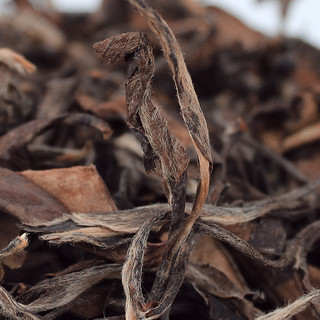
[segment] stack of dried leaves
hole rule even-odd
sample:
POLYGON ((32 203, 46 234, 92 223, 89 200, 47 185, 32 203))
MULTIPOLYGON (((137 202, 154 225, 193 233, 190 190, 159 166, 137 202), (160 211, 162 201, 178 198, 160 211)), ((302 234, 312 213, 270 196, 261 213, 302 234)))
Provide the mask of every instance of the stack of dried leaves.
POLYGON ((76 15, 58 13, 49 8, 45 11, 37 10, 26 0, 15 0, 15 14, 0 17, 0 244, 0 319, 232 319, 236 320, 253 319, 320 319, 320 214, 319 210, 320 164, 320 52, 301 41, 290 39, 271 39, 249 29, 227 13, 213 7, 205 7, 188 0, 105 0, 97 13, 76 15))

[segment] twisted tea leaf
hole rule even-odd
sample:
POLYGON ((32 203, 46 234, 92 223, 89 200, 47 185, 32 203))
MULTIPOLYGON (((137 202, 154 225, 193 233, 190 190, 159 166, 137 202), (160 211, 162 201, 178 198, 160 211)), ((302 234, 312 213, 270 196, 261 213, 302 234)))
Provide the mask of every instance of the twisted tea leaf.
POLYGON ((126 33, 105 40, 94 45, 100 57, 109 62, 114 62, 121 59, 125 59, 129 62, 128 71, 128 80, 126 84, 126 105, 128 113, 128 124, 134 131, 141 143, 144 154, 144 162, 147 172, 153 172, 162 177, 164 189, 172 209, 173 215, 172 230, 176 229, 184 214, 186 178, 186 172, 189 160, 184 149, 178 142, 168 129, 167 123, 159 109, 152 103, 151 82, 154 70, 154 60, 152 51, 147 38, 144 34, 138 33, 126 33))
MULTIPOLYGON (((161 176, 163 180, 164 189, 172 209, 172 218, 170 239, 174 239, 181 229, 185 206, 186 176, 186 172, 189 160, 183 147, 181 147, 177 140, 169 131, 167 127, 167 123, 160 112, 153 104, 151 98, 151 81, 154 69, 154 60, 151 48, 145 35, 137 33, 128 33, 105 40, 94 45, 100 56, 110 62, 114 62, 120 59, 125 59, 129 61, 128 72, 128 80, 126 84, 126 104, 128 112, 128 122, 141 142, 144 153, 144 161, 147 172, 154 172, 161 176)), ((130 297, 130 291, 128 287, 125 291, 127 296, 126 316, 134 318, 137 314, 132 311, 138 307, 133 304, 138 302, 130 297)), ((138 278, 131 281, 139 281, 139 274, 137 270, 135 274, 129 273, 123 273, 124 279, 123 278, 124 285, 131 280, 126 280, 130 275, 138 278)), ((139 293, 138 305, 141 304, 141 293, 139 293)), ((139 268, 135 264, 134 268, 139 268)))
MULTIPOLYGON (((188 71, 179 45, 171 30, 161 16, 151 8, 145 4, 143 0, 128 0, 138 11, 143 17, 151 29, 159 39, 163 52, 171 71, 176 88, 178 98, 183 118, 193 142, 198 155, 200 174, 200 179, 197 196, 194 203, 192 215, 193 223, 199 215, 208 192, 209 176, 209 165, 212 165, 211 151, 207 126, 206 121, 203 114, 188 71)), ((185 224, 190 224, 192 225, 192 221, 185 224)))
POLYGON ((211 155, 211 151, 207 126, 189 74, 186 67, 180 47, 172 32, 164 20, 153 10, 146 5, 143 0, 129 0, 130 3, 139 11, 155 34, 157 35, 173 76, 176 88, 182 115, 191 137, 198 155, 200 178, 196 196, 191 213, 185 222, 181 222, 178 235, 173 238, 173 243, 164 256, 161 264, 158 270, 151 294, 151 300, 159 301, 160 297, 164 295, 167 289, 169 279, 175 264, 174 258, 184 245, 195 221, 199 217, 203 205, 208 193, 210 177, 209 168, 212 164, 211 155))

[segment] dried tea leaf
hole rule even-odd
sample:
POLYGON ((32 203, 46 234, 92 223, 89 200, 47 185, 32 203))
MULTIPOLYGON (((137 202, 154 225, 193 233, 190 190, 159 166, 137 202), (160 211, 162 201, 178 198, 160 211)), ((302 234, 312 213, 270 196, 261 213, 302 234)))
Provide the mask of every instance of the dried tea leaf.
MULTIPOLYGON (((234 248, 254 261, 260 263, 265 266, 276 268, 283 268, 293 264, 295 256, 295 250, 293 242, 288 246, 286 251, 279 260, 270 260, 266 258, 256 250, 247 242, 239 238, 232 233, 212 223, 202 221, 202 218, 196 222, 196 226, 202 231, 209 235, 210 235, 219 240, 228 244, 234 248)), ((298 240, 295 241, 299 242, 298 240)))
MULTIPOLYGON (((41 238, 55 244, 81 242, 85 241, 92 244, 106 248, 113 248, 127 242, 131 238, 118 238, 125 235, 130 237, 139 230, 140 226, 147 220, 158 215, 164 214, 170 210, 169 206, 165 204, 158 204, 127 210, 122 210, 114 212, 86 213, 71 213, 50 222, 41 223, 28 223, 24 228, 29 231, 45 234, 41 238)), ((270 214, 282 210, 289 210, 301 205, 305 205, 311 208, 315 205, 315 200, 312 194, 316 192, 320 181, 317 180, 285 194, 256 202, 245 204, 244 207, 227 208, 217 207, 210 205, 205 205, 203 212, 203 222, 196 222, 209 233, 218 239, 231 244, 243 243, 242 250, 244 250, 248 256, 253 258, 252 252, 257 252, 252 247, 247 251, 247 242, 240 239, 230 232, 212 224, 214 222, 228 226, 253 220, 264 215, 270 214)), ((283 263, 289 263, 294 260, 286 260, 278 264, 265 259, 259 254, 263 264, 274 264, 279 266, 283 263)), ((153 230, 158 231, 165 223, 171 220, 167 218, 153 225, 153 230)), ((237 280, 231 276, 237 271, 232 271, 229 275, 236 283, 237 280)), ((191 211, 192 205, 187 203, 187 211, 191 211)), ((210 255, 205 254, 207 260, 210 255)), ((235 246, 239 251, 239 245, 235 246)), ((294 245, 288 247, 292 249, 294 245)))
POLYGON ((288 241, 285 249, 281 257, 277 260, 271 260, 264 257, 261 253, 256 250, 247 242, 239 238, 232 233, 210 222, 204 222, 201 218, 196 222, 196 226, 205 233, 212 236, 217 239, 228 244, 251 259, 267 267, 278 268, 283 268, 295 265, 294 268, 301 271, 307 275, 307 270, 306 257, 312 246, 320 237, 319 231, 320 225, 319 221, 316 221, 306 226, 306 227, 296 234, 294 238, 288 241))
POLYGON ((175 230, 184 212, 186 176, 186 171, 189 161, 185 151, 168 129, 167 123, 159 109, 153 105, 151 90, 151 81, 154 70, 154 60, 152 50, 145 35, 137 33, 127 33, 103 41, 95 44, 94 47, 102 58, 109 62, 114 62, 121 59, 127 59, 129 63, 128 71, 129 77, 126 86, 126 104, 128 112, 128 123, 132 128, 140 141, 144 152, 144 162, 147 172, 154 172, 162 177, 164 189, 169 202, 173 207, 173 230, 175 230))
POLYGON ((236 286, 226 277, 224 273, 214 268, 207 265, 203 265, 189 264, 186 274, 186 279, 188 279, 196 288, 210 292, 212 294, 221 298, 231 298, 244 299, 245 295, 249 293, 241 290, 236 286))
POLYGON ((57 168, 70 167, 76 165, 80 163, 91 163, 94 155, 94 142, 89 140, 85 142, 82 148, 57 147, 41 144, 40 145, 41 141, 46 141, 53 136, 49 134, 45 134, 44 136, 38 137, 36 141, 28 146, 28 151, 32 160, 34 167, 42 166, 51 168, 52 167, 59 167, 57 168))
POLYGON ((316 205, 316 196, 320 183, 320 179, 316 179, 301 187, 286 193, 272 197, 267 198, 259 201, 247 202, 243 204, 243 207, 218 207, 207 205, 205 205, 204 210, 203 219, 209 222, 210 221, 226 226, 241 223, 248 222, 273 212, 284 212, 287 210, 293 210, 301 206, 306 205, 312 207, 316 205))
POLYGON ((250 238, 249 243, 261 253, 268 256, 277 257, 281 256, 286 241, 287 235, 286 231, 282 222, 276 219, 272 219, 268 218, 270 219, 265 219, 259 223, 255 229, 252 233, 250 238))
POLYGON ((113 249, 123 244, 129 243, 130 239, 121 237, 118 232, 112 231, 105 228, 93 227, 87 227, 85 228, 74 228, 74 230, 71 230, 59 232, 55 232, 51 234, 41 236, 41 239, 51 242, 53 244, 59 245, 65 243, 72 243, 70 244, 79 243, 85 243, 107 249, 113 249))
MULTIPOLYGON (((128 112, 128 123, 134 130, 142 144, 144 152, 144 162, 147 171, 156 173, 162 177, 165 192, 169 202, 172 207, 172 215, 173 217, 171 227, 173 234, 177 235, 179 228, 181 231, 181 223, 184 212, 186 180, 186 171, 188 163, 188 159, 186 153, 172 134, 168 131, 167 124, 162 115, 154 106, 151 99, 151 79, 153 75, 154 64, 152 51, 146 37, 142 34, 134 33, 129 33, 108 39, 96 44, 95 47, 100 56, 110 62, 126 58, 129 62, 129 69, 128 67, 129 78, 126 87, 126 96, 128 112)), ((123 272, 123 284, 125 289, 126 295, 130 294, 130 287, 136 288, 141 277, 137 279, 132 279, 132 274, 127 272, 123 272), (129 285, 130 281, 134 281, 134 286, 129 285)), ((139 311, 130 304, 138 302, 133 298, 127 301, 126 308, 126 316, 134 318, 133 314, 137 315, 139 311)), ((138 300, 142 299, 142 293, 140 292, 138 300)), ((128 254, 126 267, 130 259, 128 254)), ((140 268, 137 264, 133 268, 140 268)), ((143 256, 144 252, 139 253, 143 256)), ((145 234, 149 234, 150 230, 145 234)))
MULTIPOLYGON (((164 181, 164 188, 173 210, 172 229, 175 235, 170 239, 174 242, 164 257, 158 271, 151 294, 151 299, 157 301, 167 292, 172 299, 175 295, 169 291, 170 285, 169 280, 172 275, 177 254, 186 241, 194 223, 200 213, 208 192, 210 176, 209 171, 212 160, 207 126, 202 112, 189 74, 186 67, 180 47, 171 30, 162 18, 142 1, 129 1, 142 15, 151 28, 158 37, 165 56, 170 67, 176 87, 182 115, 194 144, 198 156, 200 175, 198 190, 192 210, 186 221, 182 223, 182 212, 184 208, 185 184, 181 178, 185 173, 187 163, 184 159, 183 171, 179 168, 181 161, 185 157, 182 150, 175 139, 167 133, 163 137, 159 139, 160 132, 167 132, 158 129, 157 123, 164 127, 164 122, 158 116, 154 116, 154 107, 149 103, 150 113, 144 112, 140 115, 142 127, 145 131, 153 151, 160 159, 163 168, 156 164, 159 160, 154 158, 152 167, 157 168, 164 181), (175 177, 173 186, 168 182, 175 177), (180 149, 178 153, 166 151, 175 151, 180 149), (175 191, 176 186, 180 187, 175 191), (170 154, 170 159, 166 158, 170 154)), ((129 123, 133 124, 133 128, 137 127, 132 120, 132 109, 145 94, 143 87, 147 88, 153 73, 153 58, 152 53, 143 35, 127 34, 94 45, 100 55, 111 62, 117 59, 126 57, 131 63, 129 69, 129 80, 127 84, 127 101, 129 112, 129 123)), ((132 319, 139 317, 138 307, 133 305, 135 301, 131 298, 126 305, 126 317, 132 319)), ((130 287, 127 282, 136 281, 124 274, 123 282, 127 298, 130 293, 130 287)), ((166 311, 171 304, 170 300, 163 299, 170 304, 159 307, 152 312, 161 314, 166 311)), ((142 141, 143 147, 147 144, 142 141)))
POLYGON ((21 55, 14 51, 8 48, 0 48, 0 75, 1 79, 0 94, 0 134, 6 133, 9 129, 22 123, 34 113, 34 106, 30 104, 30 99, 26 91, 26 79, 25 75, 34 72, 36 68, 35 66, 21 55))
POLYGON ((101 212, 116 211, 117 209, 106 186, 94 166, 87 167, 76 167, 60 169, 55 169, 39 171, 32 171, 30 170, 19 173, 25 177, 57 199, 70 211, 82 213, 87 212, 101 212))
POLYGON ((221 272, 239 289, 249 292, 249 290, 235 262, 229 252, 222 247, 217 241, 208 236, 204 236, 198 243, 194 249, 190 258, 191 262, 199 265, 210 266, 216 269, 221 272))
POLYGON ((111 300, 110 294, 112 293, 113 288, 112 284, 101 283, 94 286, 87 290, 75 300, 71 302, 72 306, 67 309, 69 314, 78 318, 83 319, 94 319, 97 317, 101 316, 103 310, 109 299, 111 300))
POLYGON ((50 221, 58 217, 62 216, 63 213, 68 212, 68 210, 62 203, 21 175, 6 169, 0 168, 0 209, 14 216, 24 223, 42 223, 46 221, 50 221))
MULTIPOLYGON (((289 277, 285 278, 281 277, 276 279, 275 284, 273 290, 272 300, 276 305, 281 306, 286 302, 290 303, 294 301, 305 294, 305 292, 296 277, 289 277)), ((307 310, 303 311, 294 317, 298 320, 302 320, 306 319, 313 318, 313 312, 312 308, 308 308, 307 310)))
MULTIPOLYGON (((197 291, 207 300, 206 295, 209 293, 217 297, 230 300, 225 300, 226 304, 228 302, 236 308, 241 313, 249 319, 254 319, 262 313, 248 300, 244 297, 252 292, 240 290, 232 283, 223 273, 216 269, 208 266, 201 266, 189 264, 186 274, 186 279, 191 282, 197 291)), ((207 303, 209 304, 209 300, 207 303)))
POLYGON ((186 238, 189 231, 196 218, 200 215, 200 211, 206 198, 208 192, 210 176, 209 175, 209 168, 212 163, 210 141, 206 121, 203 114, 188 71, 179 45, 175 37, 167 24, 158 13, 148 6, 142 1, 130 0, 130 2, 138 11, 143 17, 151 29, 159 39, 162 50, 170 68, 175 84, 182 115, 197 152, 199 164, 200 176, 200 180, 197 195, 194 204, 192 212, 189 219, 185 224, 182 238, 186 238))

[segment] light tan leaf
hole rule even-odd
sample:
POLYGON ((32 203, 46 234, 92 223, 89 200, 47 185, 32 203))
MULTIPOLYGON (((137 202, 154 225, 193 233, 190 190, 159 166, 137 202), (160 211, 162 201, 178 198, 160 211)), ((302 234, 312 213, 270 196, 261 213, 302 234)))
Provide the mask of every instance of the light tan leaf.
POLYGON ((80 166, 76 167, 38 171, 32 171, 30 170, 21 172, 21 175, 25 177, 57 199, 67 208, 71 211, 76 212, 101 212, 116 211, 117 209, 107 188, 96 169, 95 166, 84 167, 80 166))

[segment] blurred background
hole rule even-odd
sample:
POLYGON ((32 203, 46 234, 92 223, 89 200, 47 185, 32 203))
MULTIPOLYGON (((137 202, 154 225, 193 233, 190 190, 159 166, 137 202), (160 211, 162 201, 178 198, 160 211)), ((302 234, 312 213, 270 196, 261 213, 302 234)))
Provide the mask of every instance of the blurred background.
MULTIPOLYGON (((271 36, 274 36, 282 32, 285 36, 300 38, 320 49, 320 21, 319 17, 320 7, 320 0, 226 0, 198 0, 205 4, 217 6, 232 14, 250 27, 271 36), (282 20, 281 7, 289 4, 285 19, 282 20)), ((102 0, 52 0, 51 2, 58 10, 70 12, 76 12, 95 11, 99 6, 102 0)), ((9 0, 0 0, 0 11, 10 10, 9 0)), ((45 5, 46 1, 34 1, 41 5, 45 5)))
POLYGON ((320 21, 319 17, 320 7, 320 0, 293 0, 291 1, 281 0, 207 0, 204 3, 209 4, 216 5, 229 12, 244 22, 249 26, 264 33, 272 36, 277 35, 281 30, 287 36, 300 38, 319 48, 320 46, 320 21), (284 21, 282 23, 281 11, 281 7, 287 4, 289 5, 284 21))

